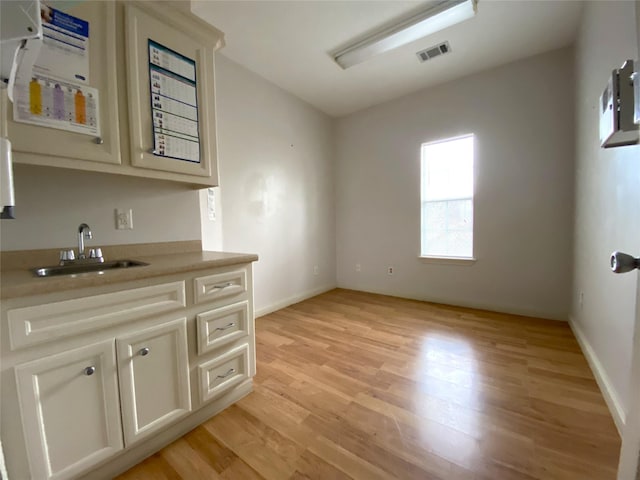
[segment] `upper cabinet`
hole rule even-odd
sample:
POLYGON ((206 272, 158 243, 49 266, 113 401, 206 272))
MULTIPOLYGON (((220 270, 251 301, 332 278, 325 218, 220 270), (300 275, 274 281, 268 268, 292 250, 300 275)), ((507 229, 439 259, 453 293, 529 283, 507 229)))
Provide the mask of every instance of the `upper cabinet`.
POLYGON ((193 15, 189 10, 190 2, 135 2, 84 1, 70 7, 68 2, 61 2, 62 10, 89 23, 89 80, 86 86, 97 91, 100 135, 90 135, 14 121, 11 104, 7 125, 16 163, 58 167, 176 181, 198 188, 218 185, 215 110, 214 54, 223 44, 223 33, 193 15))
POLYGON ((157 10, 145 11, 133 5, 126 5, 127 68, 128 76, 131 162, 137 167, 218 178, 215 162, 216 141, 213 105, 214 52, 217 46, 214 39, 198 35, 192 26, 175 18, 169 26, 169 19, 159 17, 157 10))
MULTIPOLYGON (((7 127, 13 150, 19 153, 15 158, 19 162, 26 157, 33 161, 32 154, 47 157, 48 162, 52 167, 58 165, 62 159, 69 158, 109 164, 122 164, 121 155, 119 124, 116 45, 115 29, 116 17, 115 4, 110 2, 88 2, 77 5, 73 10, 73 15, 89 22, 90 29, 89 52, 89 86, 99 90, 99 109, 101 132, 100 137, 22 123, 13 121, 13 106, 9 104, 10 118, 7 127)), ((65 85, 61 87, 52 82, 51 85, 40 84, 40 88, 47 91, 49 96, 53 97, 55 93, 65 91, 65 85)), ((70 92, 63 93, 68 97, 70 92)))

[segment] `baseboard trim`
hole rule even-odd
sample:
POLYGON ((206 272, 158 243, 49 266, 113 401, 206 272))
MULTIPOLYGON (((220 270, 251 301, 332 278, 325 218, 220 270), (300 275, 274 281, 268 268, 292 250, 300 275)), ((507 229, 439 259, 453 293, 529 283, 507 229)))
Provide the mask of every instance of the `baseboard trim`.
POLYGON ((543 312, 531 309, 525 309, 509 306, 504 306, 478 302, 467 302, 454 299, 435 297, 425 297, 408 295, 396 292, 392 292, 382 289, 374 289, 342 285, 338 282, 337 288, 381 295, 425 302, 448 306, 460 307, 519 316, 550 320, 563 322, 567 322, 567 314, 543 312))
POLYGON ((257 318, 272 313, 276 311, 307 299, 327 292, 336 288, 335 285, 327 285, 303 292, 279 301, 264 307, 259 308, 255 312, 255 317, 257 318))
POLYGON ((580 326, 576 323, 573 317, 569 315, 569 324, 593 373, 597 383, 600 389, 620 435, 622 437, 626 420, 626 416, 618 395, 601 363, 583 331, 580 326))

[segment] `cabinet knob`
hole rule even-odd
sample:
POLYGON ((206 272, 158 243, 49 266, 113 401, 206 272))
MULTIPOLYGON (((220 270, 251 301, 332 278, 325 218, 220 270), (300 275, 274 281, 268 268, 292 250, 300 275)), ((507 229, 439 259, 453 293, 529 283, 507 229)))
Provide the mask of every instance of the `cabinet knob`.
POLYGON ((97 145, 102 145, 104 142, 103 138, 101 137, 95 137, 94 139, 94 143, 99 144, 97 145))
POLYGON ((139 353, 141 356, 145 356, 149 354, 150 353, 150 349, 147 347, 143 347, 145 348, 140 349, 139 353))
POLYGON ((86 368, 85 369, 84 371, 85 375, 90 376, 94 374, 96 370, 95 366, 90 366, 86 368))

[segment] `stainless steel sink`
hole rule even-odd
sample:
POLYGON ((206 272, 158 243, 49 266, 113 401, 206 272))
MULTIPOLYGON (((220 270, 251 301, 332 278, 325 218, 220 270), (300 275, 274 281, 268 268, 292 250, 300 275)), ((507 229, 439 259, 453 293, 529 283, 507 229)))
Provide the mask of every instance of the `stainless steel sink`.
POLYGON ((94 272, 101 273, 108 270, 123 269, 134 267, 147 266, 148 264, 143 262, 125 259, 99 263, 84 263, 50 266, 35 268, 31 270, 37 277, 47 277, 63 275, 70 275, 94 272))

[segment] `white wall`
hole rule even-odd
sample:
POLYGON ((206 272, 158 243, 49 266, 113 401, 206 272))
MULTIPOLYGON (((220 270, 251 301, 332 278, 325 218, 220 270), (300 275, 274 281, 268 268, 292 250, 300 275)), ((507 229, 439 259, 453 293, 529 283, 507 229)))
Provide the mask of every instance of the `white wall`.
POLYGON ((609 269, 609 254, 615 250, 625 251, 636 256, 640 255, 640 145, 605 150, 599 147, 598 132, 598 100, 610 72, 621 65, 626 59, 638 59, 638 50, 634 8, 634 2, 622 1, 586 2, 576 48, 576 196, 574 281, 572 309, 572 324, 595 371, 618 426, 623 424, 627 406, 635 307, 636 275, 613 275, 609 269), (583 296, 582 306, 580 300, 581 292, 583 296))
POLYGON ((71 247, 75 245, 78 223, 87 222, 95 235, 90 245, 104 245, 202 239, 204 249, 259 253, 261 259, 255 266, 255 297, 258 314, 267 312, 335 286, 335 225, 333 179, 334 148, 332 120, 312 107, 219 55, 216 60, 218 141, 221 187, 215 189, 216 203, 216 221, 208 220, 206 190, 196 191, 168 182, 50 168, 15 165, 15 188, 18 219, 0 223, 0 247, 4 250, 71 247), (114 208, 133 208, 134 231, 115 230, 114 208))
POLYGON ((89 224, 94 235, 93 240, 88 241, 87 246, 191 240, 199 240, 201 235, 199 209, 198 192, 173 183, 147 179, 43 167, 14 165, 14 180, 17 219, 13 220, 3 220, 0 224, 0 249, 5 250, 14 250, 71 247, 77 245, 77 226, 84 221, 89 224), (134 230, 115 230, 115 208, 133 208, 134 230))
POLYGON ((337 238, 338 286, 433 301, 567 320, 570 296, 573 184, 573 95, 572 50, 562 49, 480 73, 383 104, 341 119, 337 126, 337 238), (468 133, 476 134, 475 256, 478 262, 470 266, 424 264, 418 257, 420 250, 420 143, 468 133), (387 275, 387 266, 394 266, 394 276, 387 275), (361 264, 361 272, 355 272, 355 264, 361 264))
POLYGON ((216 88, 219 164, 221 183, 219 199, 223 206, 224 217, 222 232, 225 250, 257 253, 261 258, 254 266, 255 304, 259 315, 335 286, 335 229, 333 175, 334 146, 332 120, 305 103, 221 55, 216 55, 216 88), (317 264, 318 274, 313 273, 317 264))

